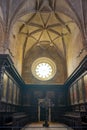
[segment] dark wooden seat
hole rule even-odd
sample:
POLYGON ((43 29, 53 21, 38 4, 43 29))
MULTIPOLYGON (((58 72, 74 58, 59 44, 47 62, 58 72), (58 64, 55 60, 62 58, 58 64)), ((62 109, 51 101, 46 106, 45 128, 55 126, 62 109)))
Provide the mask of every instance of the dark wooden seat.
POLYGON ((82 126, 83 130, 87 130, 87 115, 86 113, 83 117, 82 115, 82 126))
POLYGON ((81 120, 80 113, 74 112, 68 112, 63 115, 64 123, 65 123, 70 126, 76 130, 81 130, 81 120))
POLYGON ((29 116, 23 112, 20 112, 16 113, 10 113, 12 114, 8 113, 10 114, 6 113, 7 114, 2 113, 2 120, 3 120, 0 125, 1 126, 0 129, 3 130, 1 129, 6 130, 18 130, 22 128, 28 121, 29 123, 29 116))
POLYGON ((20 113, 22 112, 18 113, 14 113, 13 116, 13 120, 22 119, 20 118, 25 118, 27 115, 24 113, 20 113))

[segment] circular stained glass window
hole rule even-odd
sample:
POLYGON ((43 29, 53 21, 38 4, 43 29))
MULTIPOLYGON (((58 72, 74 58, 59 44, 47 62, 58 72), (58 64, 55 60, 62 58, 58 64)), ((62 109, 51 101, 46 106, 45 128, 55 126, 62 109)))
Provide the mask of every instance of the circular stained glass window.
POLYGON ((56 72, 56 66, 54 62, 50 59, 45 57, 41 57, 43 58, 39 58, 34 61, 31 68, 32 72, 32 73, 35 77, 36 78, 40 80, 45 81, 50 79, 53 78, 56 72))

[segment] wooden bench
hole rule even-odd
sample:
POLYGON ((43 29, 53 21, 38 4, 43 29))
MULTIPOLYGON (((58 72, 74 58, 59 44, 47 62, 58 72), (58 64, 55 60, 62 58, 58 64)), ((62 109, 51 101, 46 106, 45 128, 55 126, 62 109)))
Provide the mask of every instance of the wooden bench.
POLYGON ((87 114, 85 114, 85 115, 81 117, 82 121, 82 126, 83 130, 87 130, 87 114))
POLYGON ((8 115, 4 115, 1 117, 3 117, 2 121, 3 119, 2 124, 0 124, 0 129, 3 130, 1 129, 6 130, 20 130, 25 124, 29 122, 29 116, 22 112, 17 112, 19 113, 13 113, 10 115, 6 114, 8 115))
POLYGON ((72 127, 73 129, 78 130, 82 130, 81 120, 80 113, 74 112, 68 112, 63 115, 64 123, 72 127))

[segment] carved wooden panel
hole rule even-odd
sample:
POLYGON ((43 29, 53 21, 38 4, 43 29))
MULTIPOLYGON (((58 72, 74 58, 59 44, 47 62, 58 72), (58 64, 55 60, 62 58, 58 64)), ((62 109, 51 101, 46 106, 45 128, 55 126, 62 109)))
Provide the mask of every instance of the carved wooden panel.
POLYGON ((83 103, 84 102, 83 95, 83 88, 82 79, 81 77, 78 81, 78 85, 79 95, 79 103, 83 103))
POLYGON ((74 83, 73 87, 74 91, 74 104, 78 104, 78 100, 77 91, 77 83, 74 83))
POLYGON ((85 100, 87 103, 87 74, 85 75, 84 76, 84 80, 85 92, 85 100))
POLYGON ((7 74, 5 72, 3 76, 3 80, 2 93, 2 101, 5 101, 6 103, 6 98, 7 90, 8 78, 7 74))
POLYGON ((70 89, 70 98, 71 104, 72 106, 74 102, 73 95, 73 86, 71 86, 70 89))
POLYGON ((13 82, 9 77, 9 81, 8 94, 8 102, 11 103, 12 103, 12 90, 13 86, 13 82))
POLYGON ((17 96, 16 98, 17 88, 15 83, 14 82, 14 87, 13 92, 14 90, 13 99, 13 104, 16 104, 16 100, 17 96))

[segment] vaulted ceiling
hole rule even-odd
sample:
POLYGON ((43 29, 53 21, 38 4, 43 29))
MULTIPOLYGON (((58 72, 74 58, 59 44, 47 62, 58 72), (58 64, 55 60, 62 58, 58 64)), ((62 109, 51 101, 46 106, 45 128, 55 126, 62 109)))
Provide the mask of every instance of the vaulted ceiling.
POLYGON ((0 28, 4 31, 0 31, 3 35, 1 40, 4 45, 3 48, 4 46, 3 52, 5 53, 9 52, 14 61, 14 63, 16 67, 26 83, 39 83, 41 82, 34 78, 31 72, 31 67, 34 61, 35 60, 40 57, 47 57, 53 60, 56 64, 58 72, 53 79, 53 80, 48 81, 48 83, 64 83, 67 78, 74 70, 78 65, 83 57, 86 55, 86 51, 80 56, 80 50, 84 49, 84 44, 83 40, 84 36, 84 22, 82 18, 83 16, 82 4, 81 0, 78 3, 78 0, 72 1, 74 0, 20 0, 0 0, 0 6, 1 4, 0 13, 0 20, 3 28, 0 28), (79 44, 76 43, 79 42, 79 44), (77 58, 80 57, 79 59, 77 58))
POLYGON ((38 13, 34 13, 28 14, 25 18, 25 16, 21 18, 18 22, 19 22, 18 24, 20 23, 19 31, 18 33, 20 34, 21 38, 22 36, 25 37, 24 44, 23 56, 25 57, 26 53, 29 49, 35 45, 39 46, 43 51, 43 49, 47 49, 52 46, 53 46, 58 49, 57 50, 58 54, 63 58, 65 55, 66 57, 66 50, 64 41, 64 37, 69 37, 69 36, 71 33, 71 28, 69 27, 72 23, 73 26, 73 20, 72 20, 66 16, 60 13, 56 13, 52 12, 47 13, 37 12, 38 13))

